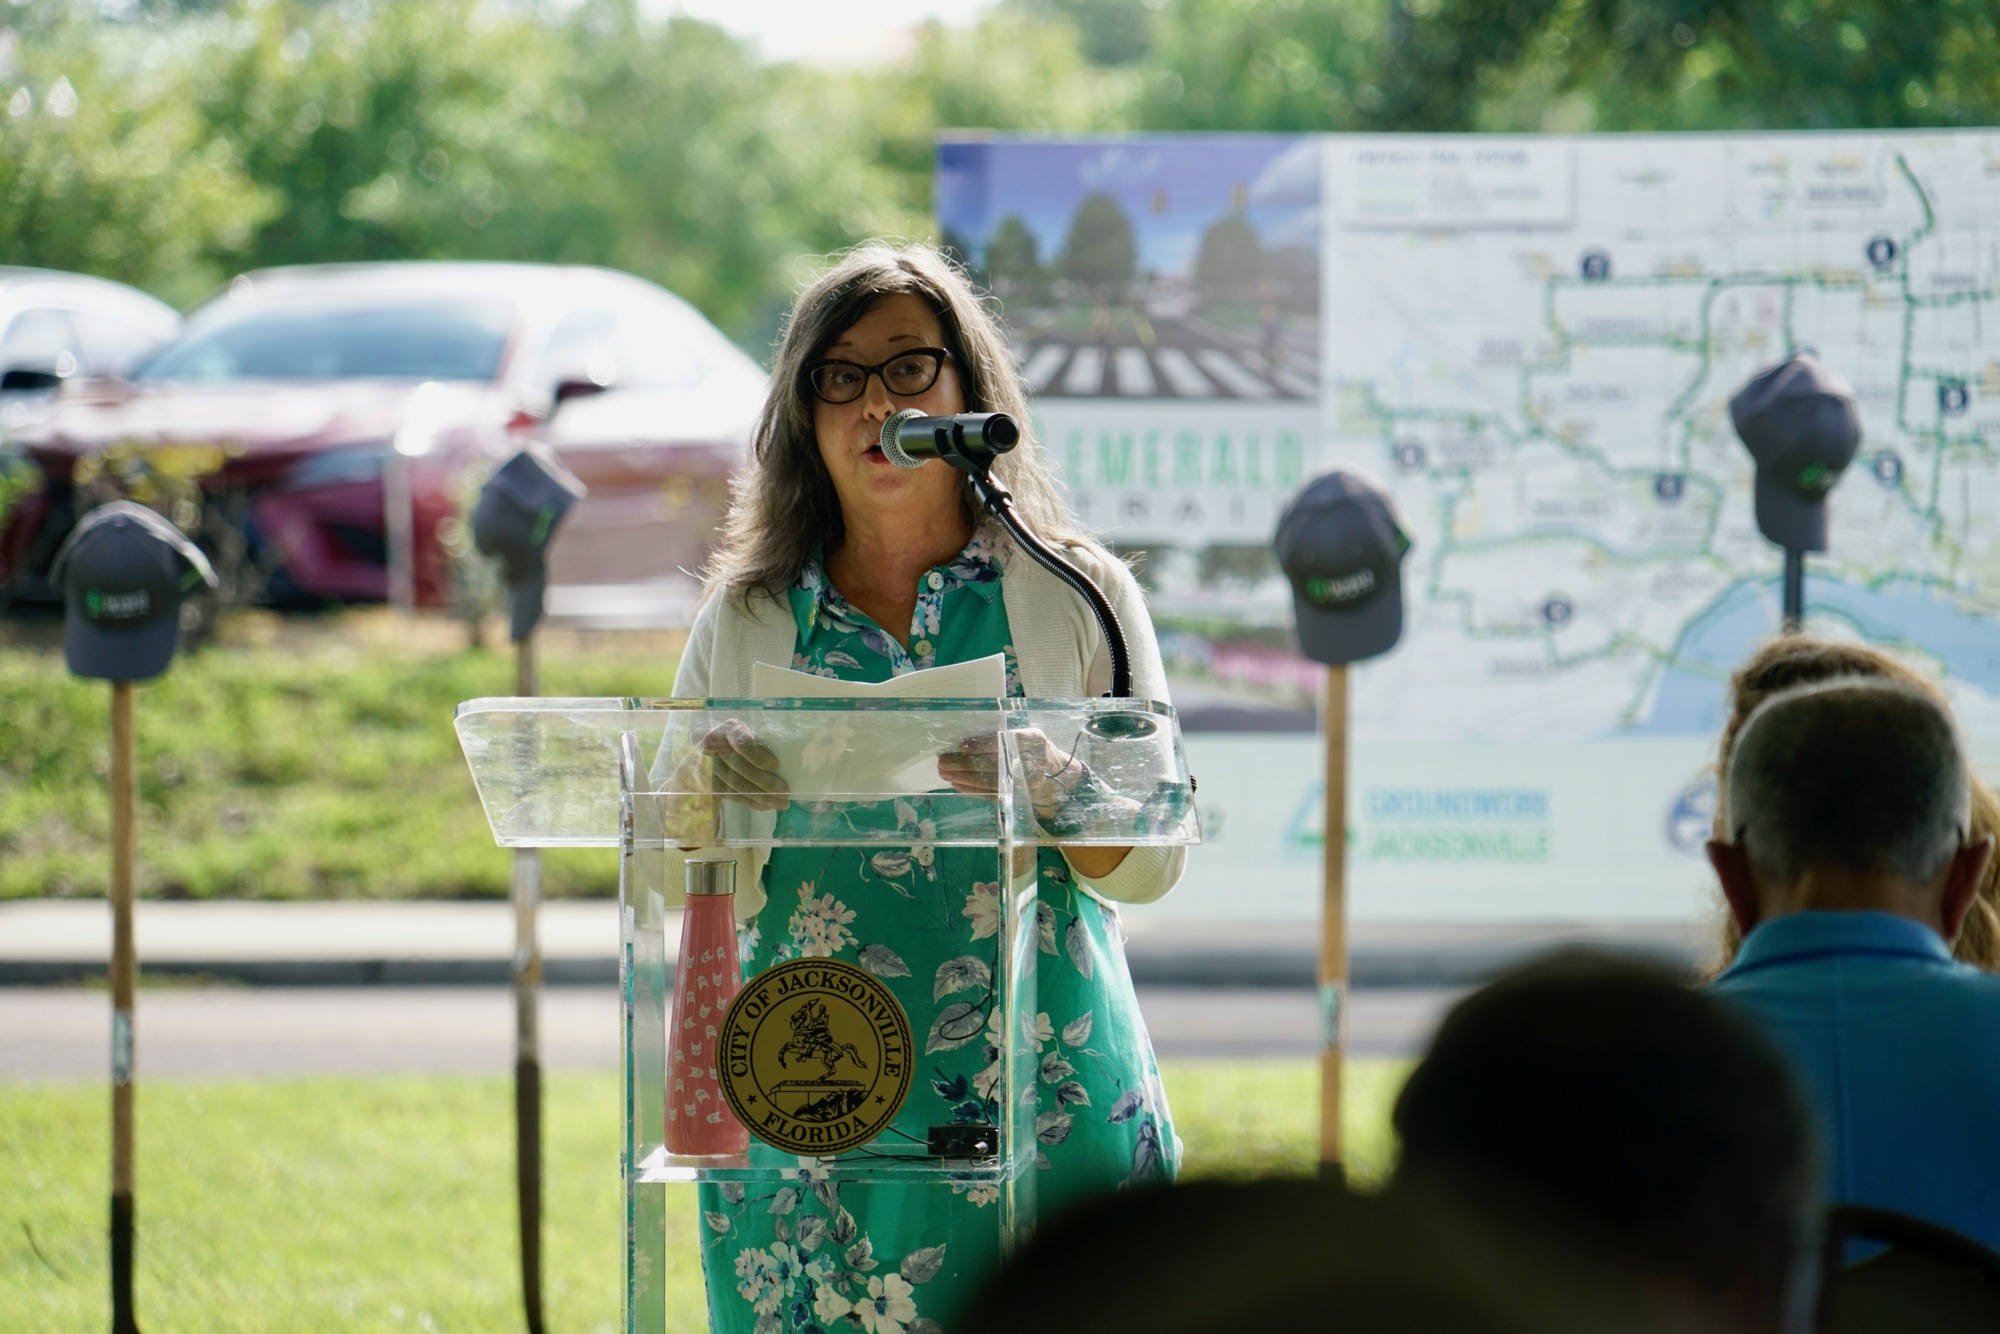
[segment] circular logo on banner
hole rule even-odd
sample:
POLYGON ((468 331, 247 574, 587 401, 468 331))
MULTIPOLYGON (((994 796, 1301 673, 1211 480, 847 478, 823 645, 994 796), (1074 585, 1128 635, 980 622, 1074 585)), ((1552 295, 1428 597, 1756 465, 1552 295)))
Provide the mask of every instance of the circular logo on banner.
POLYGON ((749 980, 727 1010, 719 1037, 721 1091, 740 1121, 761 1140, 791 1154, 825 1156, 845 1152, 874 1139, 896 1116, 913 1081, 911 1028, 906 1013, 884 983, 858 965, 828 959, 799 959, 780 963, 749 980))

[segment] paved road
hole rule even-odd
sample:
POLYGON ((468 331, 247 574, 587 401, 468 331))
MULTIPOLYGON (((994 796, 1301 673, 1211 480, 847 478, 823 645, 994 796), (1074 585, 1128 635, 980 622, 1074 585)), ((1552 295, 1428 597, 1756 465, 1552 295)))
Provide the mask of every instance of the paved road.
MULTIPOLYGON (((431 1073, 503 1074, 512 1069, 513 997, 504 987, 408 988, 223 988, 145 989, 139 996, 137 1061, 141 1080, 431 1073)), ((1305 990, 1147 987, 1139 993, 1160 1054, 1171 1056, 1307 1056, 1316 1050, 1318 1021, 1314 993, 1305 990)), ((108 1063, 109 1000, 102 990, 52 988, 0 988, 0 1082, 101 1080, 108 1063)), ((609 987, 552 987, 543 994, 544 1063, 553 1070, 617 1069, 617 1001, 609 987)), ((1457 991, 1399 989, 1357 992, 1349 1008, 1351 1046, 1361 1054, 1416 1053, 1457 991)))
MULTIPOLYGON (((136 932, 142 969, 154 979, 174 975, 278 988, 373 984, 393 987, 506 986, 514 937, 512 908, 501 901, 234 901, 169 902, 146 900, 136 906, 136 932)), ((1363 919, 1350 924, 1351 968, 1359 988, 1461 988, 1559 945, 1591 944, 1634 952, 1692 970, 1714 937, 1703 921, 1551 922, 1384 922, 1363 919)), ((1131 969, 1142 989, 1191 986, 1309 990, 1316 975, 1319 930, 1316 920, 1242 920, 1228 915, 1233 904, 1203 901, 1185 888, 1163 904, 1133 912, 1123 920, 1131 969)), ((110 948, 110 915, 102 900, 27 900, 0 903, 0 987, 38 987, 103 975, 110 948)), ((609 991, 616 984, 617 906, 612 900, 556 900, 542 905, 540 935, 551 982, 609 991)), ((668 919, 666 939, 678 939, 678 919, 668 919)))

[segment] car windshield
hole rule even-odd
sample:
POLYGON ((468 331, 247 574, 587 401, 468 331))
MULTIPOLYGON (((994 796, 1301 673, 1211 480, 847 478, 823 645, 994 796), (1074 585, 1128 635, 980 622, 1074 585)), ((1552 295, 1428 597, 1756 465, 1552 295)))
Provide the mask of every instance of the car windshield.
POLYGON ((495 379, 513 319, 513 308, 506 301, 473 299, 371 304, 308 304, 264 305, 202 322, 137 366, 129 375, 134 381, 216 383, 244 380, 322 380, 365 378, 482 381, 495 379))

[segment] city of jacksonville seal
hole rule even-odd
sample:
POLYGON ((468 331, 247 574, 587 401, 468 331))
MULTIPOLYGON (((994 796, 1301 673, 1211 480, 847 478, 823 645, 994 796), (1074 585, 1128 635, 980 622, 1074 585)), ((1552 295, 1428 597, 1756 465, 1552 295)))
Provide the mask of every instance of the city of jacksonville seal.
POLYGON ((817 1156, 833 1155, 865 1144, 890 1125, 913 1082, 912 1035, 907 1015, 885 984, 860 966, 832 959, 797 959, 778 964, 747 981, 725 1015, 717 1042, 722 1060, 719 1077, 722 1093, 739 1120, 758 1138, 788 1153, 817 1156))

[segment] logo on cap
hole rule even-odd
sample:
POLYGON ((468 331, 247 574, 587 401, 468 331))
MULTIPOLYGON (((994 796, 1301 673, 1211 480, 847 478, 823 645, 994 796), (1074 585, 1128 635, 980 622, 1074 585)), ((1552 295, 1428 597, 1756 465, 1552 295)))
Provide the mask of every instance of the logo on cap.
POLYGON ((123 620, 147 617, 151 611, 151 596, 148 590, 138 589, 120 593, 107 593, 96 587, 90 587, 85 590, 84 607, 86 613, 92 620, 123 620))
POLYGON ((1305 593, 1308 598, 1321 605, 1342 605, 1362 599, 1374 592, 1378 584, 1374 569, 1365 567, 1349 575, 1333 577, 1313 576, 1305 580, 1305 593))

